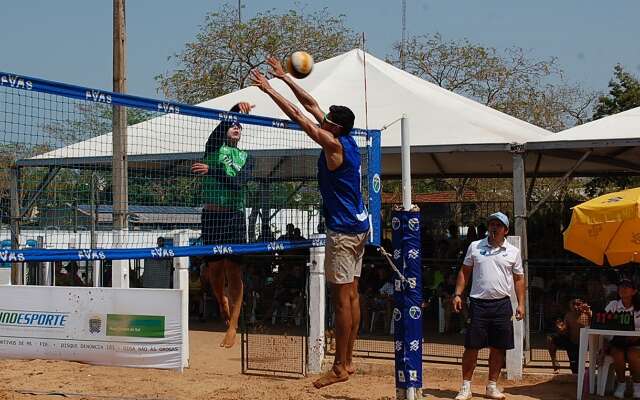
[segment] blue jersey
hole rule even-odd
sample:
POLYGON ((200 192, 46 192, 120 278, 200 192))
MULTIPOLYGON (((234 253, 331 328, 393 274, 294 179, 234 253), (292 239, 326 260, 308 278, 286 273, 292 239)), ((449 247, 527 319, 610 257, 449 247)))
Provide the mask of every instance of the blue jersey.
POLYGON ((345 135, 338 138, 343 147, 343 161, 341 166, 334 171, 328 169, 324 151, 322 151, 318 160, 318 177, 320 189, 323 200, 323 207, 326 225, 331 231, 350 234, 361 233, 369 230, 368 212, 364 206, 361 190, 361 169, 360 151, 354 139, 349 135, 345 135))

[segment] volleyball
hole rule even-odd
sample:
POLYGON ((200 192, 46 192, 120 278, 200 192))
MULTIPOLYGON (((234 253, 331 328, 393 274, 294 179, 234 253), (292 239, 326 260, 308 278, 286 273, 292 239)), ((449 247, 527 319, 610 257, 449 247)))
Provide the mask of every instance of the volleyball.
POLYGON ((298 79, 302 79, 309 75, 312 71, 314 63, 313 57, 309 53, 302 51, 295 51, 287 60, 287 69, 290 74, 294 77, 298 79))

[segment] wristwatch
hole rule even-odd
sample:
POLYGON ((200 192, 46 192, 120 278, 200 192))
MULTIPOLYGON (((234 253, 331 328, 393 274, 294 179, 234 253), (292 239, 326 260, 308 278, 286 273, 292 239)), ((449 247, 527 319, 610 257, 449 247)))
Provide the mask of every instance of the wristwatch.
POLYGON ((461 297, 461 294, 454 294, 454 297, 461 297))

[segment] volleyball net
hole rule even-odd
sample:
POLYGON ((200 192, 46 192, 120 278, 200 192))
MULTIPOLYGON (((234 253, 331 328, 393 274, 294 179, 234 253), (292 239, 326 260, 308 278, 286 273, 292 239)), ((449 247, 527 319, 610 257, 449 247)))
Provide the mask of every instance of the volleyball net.
MULTIPOLYGON (((218 99, 195 106, 116 93, 19 75, 0 72, 0 262, 131 259, 275 252, 323 245, 324 220, 317 180, 317 159, 321 149, 292 121, 215 109, 218 99), (113 169, 113 113, 116 108, 126 110, 126 178, 119 187, 113 169), (224 228, 214 240, 208 240, 202 229, 204 219, 224 228), (227 132, 234 125, 240 130, 236 146, 227 145, 227 132), (172 239, 177 231, 188 236, 190 245, 173 246, 172 239), (123 201, 114 203, 116 193, 124 194, 123 201), (124 223, 115 224, 116 218, 124 214, 124 223)), ((351 133, 361 150, 363 196, 372 227, 370 243, 376 245, 380 243, 380 131, 355 129, 351 133)))

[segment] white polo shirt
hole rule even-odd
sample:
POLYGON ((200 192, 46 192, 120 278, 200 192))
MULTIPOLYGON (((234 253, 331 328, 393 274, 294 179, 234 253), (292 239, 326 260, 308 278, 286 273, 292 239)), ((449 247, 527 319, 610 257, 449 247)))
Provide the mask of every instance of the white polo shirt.
POLYGON ((494 248, 490 245, 487 238, 470 243, 463 264, 473 268, 472 283, 470 295, 472 298, 485 299, 499 299, 510 296, 514 287, 513 274, 524 275, 521 257, 520 250, 505 240, 502 246, 494 248))

